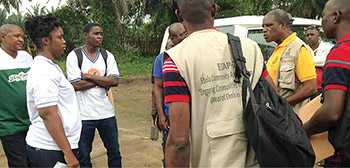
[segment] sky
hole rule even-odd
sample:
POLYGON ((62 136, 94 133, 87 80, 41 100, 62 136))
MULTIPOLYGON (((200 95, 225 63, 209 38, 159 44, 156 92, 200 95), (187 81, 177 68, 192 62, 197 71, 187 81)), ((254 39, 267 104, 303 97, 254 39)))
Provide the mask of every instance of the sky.
POLYGON ((24 13, 28 11, 29 10, 31 10, 33 5, 39 4, 40 6, 44 6, 49 10, 51 10, 52 7, 56 7, 61 6, 65 4, 66 0, 32 0, 30 3, 29 0, 21 0, 22 2, 19 8, 20 12, 24 12, 24 13))

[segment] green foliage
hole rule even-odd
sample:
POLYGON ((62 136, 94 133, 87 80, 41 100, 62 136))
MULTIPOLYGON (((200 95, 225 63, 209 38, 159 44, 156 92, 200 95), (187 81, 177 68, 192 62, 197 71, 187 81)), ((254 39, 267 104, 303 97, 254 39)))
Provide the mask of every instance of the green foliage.
POLYGON ((81 46, 83 43, 83 29, 84 25, 88 22, 88 18, 80 12, 74 8, 69 6, 65 6, 55 10, 52 14, 52 15, 58 17, 64 29, 66 43, 67 47, 66 46, 66 51, 69 52, 75 48, 81 46))
MULTIPOLYGON (((176 17, 172 8, 172 0, 67 0, 67 5, 59 8, 48 10, 47 8, 37 5, 25 14, 17 13, 7 16, 10 8, 18 9, 19 0, 0 0, 0 4, 4 5, 6 9, 0 9, 0 24, 11 23, 23 26, 26 17, 48 14, 58 17, 62 24, 64 29, 67 48, 67 53, 74 48, 82 45, 84 41, 83 27, 89 22, 96 22, 102 25, 104 32, 104 38, 103 47, 113 53, 116 57, 122 76, 149 74, 154 55, 158 53, 165 29, 170 24, 177 21, 176 17)), ((327 0, 225 0, 215 0, 219 7, 216 18, 230 17, 244 15, 264 15, 273 8, 282 8, 289 12, 294 16, 312 18, 319 18, 322 10, 327 0)), ((57 63, 64 69, 64 58, 57 63)), ((28 46, 31 46, 29 41, 28 46)))
POLYGON ((11 8, 13 8, 17 10, 18 10, 19 6, 19 4, 22 2, 19 0, 0 0, 0 4, 4 6, 4 9, 8 12, 10 12, 11 8))

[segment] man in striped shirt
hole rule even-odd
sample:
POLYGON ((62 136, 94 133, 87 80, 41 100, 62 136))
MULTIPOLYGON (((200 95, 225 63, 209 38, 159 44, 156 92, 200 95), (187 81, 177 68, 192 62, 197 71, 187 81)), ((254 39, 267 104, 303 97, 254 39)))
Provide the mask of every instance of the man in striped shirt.
POLYGON ((328 138, 335 149, 335 153, 332 159, 328 159, 325 163, 327 167, 350 167, 350 133, 349 129, 350 125, 350 107, 349 100, 347 99, 349 91, 350 75, 350 3, 346 0, 329 0, 327 3, 323 12, 322 24, 327 38, 336 38, 336 44, 327 56, 326 62, 324 67, 323 90, 324 101, 322 105, 311 119, 303 126, 309 136, 326 131, 330 134, 328 138))

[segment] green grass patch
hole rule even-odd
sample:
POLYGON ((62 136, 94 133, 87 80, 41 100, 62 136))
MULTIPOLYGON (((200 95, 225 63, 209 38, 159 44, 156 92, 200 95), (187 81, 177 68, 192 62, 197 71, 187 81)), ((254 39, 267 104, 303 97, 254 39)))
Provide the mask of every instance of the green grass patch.
POLYGON ((118 62, 118 67, 122 78, 128 78, 138 76, 151 76, 152 66, 154 58, 152 57, 139 57, 138 59, 134 59, 133 61, 120 60, 122 61, 118 62))

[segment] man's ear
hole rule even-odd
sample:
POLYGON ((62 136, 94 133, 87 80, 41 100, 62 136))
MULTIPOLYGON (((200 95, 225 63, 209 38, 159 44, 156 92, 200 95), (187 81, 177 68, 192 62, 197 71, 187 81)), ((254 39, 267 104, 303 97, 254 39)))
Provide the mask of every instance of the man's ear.
POLYGON ((175 10, 176 17, 177 15, 178 22, 183 22, 183 19, 181 11, 178 9, 175 10))
POLYGON ((341 11, 336 11, 334 14, 333 19, 332 17, 332 21, 334 24, 338 24, 340 22, 341 18, 341 17, 345 17, 343 16, 341 11))
POLYGON ((43 46, 47 46, 49 43, 49 38, 47 37, 43 37, 41 40, 43 46))
POLYGON ((216 4, 213 4, 210 8, 211 16, 214 18, 216 14, 216 12, 219 8, 220 7, 216 4))

